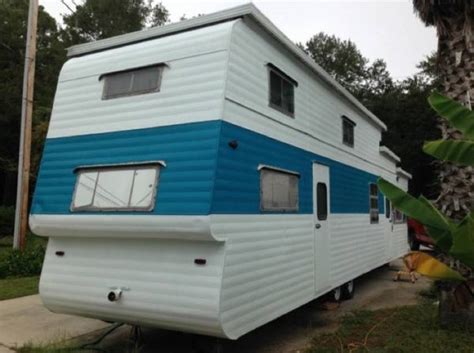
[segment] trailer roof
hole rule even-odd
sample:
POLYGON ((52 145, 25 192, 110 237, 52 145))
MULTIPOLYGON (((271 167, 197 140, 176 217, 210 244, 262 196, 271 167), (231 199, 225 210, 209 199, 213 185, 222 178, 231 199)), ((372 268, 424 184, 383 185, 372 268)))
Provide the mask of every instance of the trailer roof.
POLYGON ((396 171, 397 175, 404 177, 408 179, 412 179, 412 175, 401 168, 397 168, 396 171))
POLYGON ((390 158, 394 161, 399 163, 401 161, 400 157, 387 147, 385 146, 380 146, 379 149, 380 153, 390 158))
POLYGON ((135 43, 169 35, 236 19, 246 17, 250 18, 259 24, 301 61, 338 92, 373 121, 376 125, 384 131, 388 130, 386 125, 364 106, 351 94, 309 57, 302 49, 297 46, 284 34, 259 10, 251 2, 240 6, 178 22, 163 26, 151 28, 147 30, 133 32, 101 40, 73 46, 68 49, 68 57, 74 57, 135 43))

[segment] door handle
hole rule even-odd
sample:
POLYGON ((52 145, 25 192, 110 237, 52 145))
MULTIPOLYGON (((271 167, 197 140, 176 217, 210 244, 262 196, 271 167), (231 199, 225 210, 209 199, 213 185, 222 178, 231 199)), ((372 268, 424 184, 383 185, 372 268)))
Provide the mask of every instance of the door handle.
POLYGON ((315 228, 318 229, 322 228, 321 227, 321 224, 317 223, 316 225, 315 223, 315 228))

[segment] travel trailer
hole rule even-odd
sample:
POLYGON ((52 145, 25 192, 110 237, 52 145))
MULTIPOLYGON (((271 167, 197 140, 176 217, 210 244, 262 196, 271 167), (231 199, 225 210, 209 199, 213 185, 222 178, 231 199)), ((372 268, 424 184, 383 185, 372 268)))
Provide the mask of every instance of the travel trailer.
POLYGON ((386 147, 380 146, 381 134, 387 127, 283 34, 252 3, 188 20, 72 47, 68 52, 69 59, 61 71, 29 221, 34 234, 50 237, 40 283, 40 296, 49 310, 106 320, 234 339, 328 292, 336 299, 353 295, 355 278, 407 253, 407 223, 376 188, 379 175, 405 189, 411 176, 396 166, 401 160, 386 147))

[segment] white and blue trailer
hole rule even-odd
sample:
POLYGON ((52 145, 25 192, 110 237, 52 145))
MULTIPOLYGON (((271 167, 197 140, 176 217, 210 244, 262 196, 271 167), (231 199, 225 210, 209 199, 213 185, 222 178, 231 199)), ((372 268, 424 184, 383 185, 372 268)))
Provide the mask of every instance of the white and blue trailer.
POLYGON ((410 175, 397 167, 400 158, 380 144, 385 125, 299 49, 251 4, 169 25, 75 46, 68 50, 69 59, 61 71, 29 221, 34 233, 50 238, 40 282, 40 296, 51 311, 234 339, 328 292, 351 294, 353 279, 400 256, 407 252, 407 227, 402 215, 391 209, 375 184, 379 175, 406 189, 410 175))

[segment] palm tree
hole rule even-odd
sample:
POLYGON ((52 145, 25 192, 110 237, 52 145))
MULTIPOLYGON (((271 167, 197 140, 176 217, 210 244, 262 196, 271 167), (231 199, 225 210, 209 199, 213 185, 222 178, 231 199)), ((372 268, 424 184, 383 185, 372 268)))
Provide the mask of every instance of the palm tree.
MULTIPOLYGON (((474 104, 474 1, 470 0, 413 0, 414 9, 422 21, 428 26, 436 26, 438 38, 438 67, 443 89, 445 95, 471 108, 474 104)), ((441 191, 436 203, 443 212, 452 218, 460 220, 474 207, 474 171, 472 167, 464 167, 443 161, 440 166, 439 175, 441 191)), ((444 120, 440 121, 439 125, 444 139, 450 138, 459 139, 460 135, 459 131, 449 127, 444 120)))

